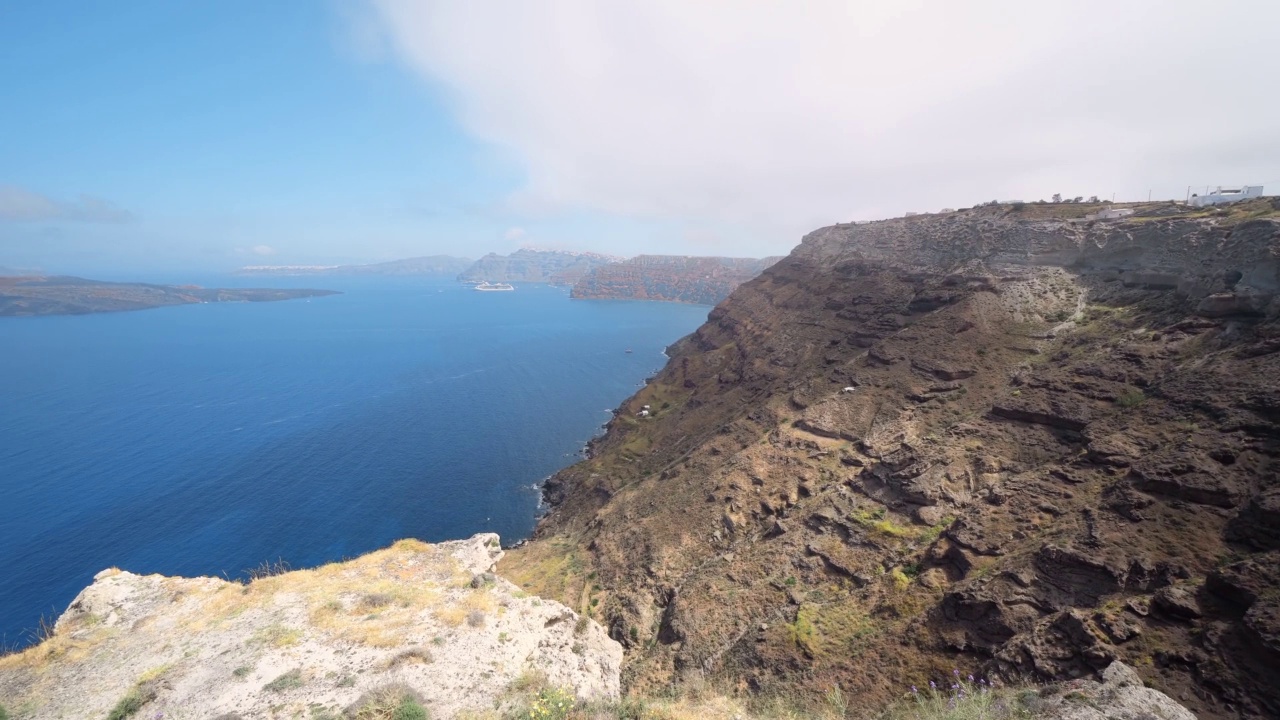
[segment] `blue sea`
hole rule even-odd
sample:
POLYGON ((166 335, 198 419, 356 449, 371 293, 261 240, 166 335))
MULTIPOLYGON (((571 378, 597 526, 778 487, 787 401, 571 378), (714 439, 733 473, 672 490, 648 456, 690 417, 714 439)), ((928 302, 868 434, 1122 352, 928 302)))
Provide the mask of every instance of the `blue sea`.
POLYGON ((305 568, 371 551, 404 536, 436 541, 492 530, 509 543, 528 536, 538 516, 540 480, 574 461, 614 408, 665 362, 662 349, 703 322, 709 308, 663 303, 570 300, 564 288, 520 284, 515 292, 482 293, 452 282, 418 279, 323 277, 271 279, 207 278, 206 285, 319 287, 343 291, 342 295, 282 302, 205 304, 96 315, 0 319, 0 636, 9 647, 24 644, 41 615, 59 614, 98 571, 113 566, 140 573, 235 576, 270 559, 305 568))

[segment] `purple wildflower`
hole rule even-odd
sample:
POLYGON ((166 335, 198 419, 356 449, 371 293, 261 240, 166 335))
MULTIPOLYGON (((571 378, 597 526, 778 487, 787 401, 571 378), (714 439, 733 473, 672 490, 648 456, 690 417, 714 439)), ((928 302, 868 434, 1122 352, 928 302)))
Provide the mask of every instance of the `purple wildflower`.
POLYGON ((937 686, 935 682, 931 680, 929 684, 931 689, 937 689, 937 686))
POLYGON ((968 676, 968 681, 971 683, 975 682, 975 678, 974 675, 970 674, 968 676))
POLYGON ((960 675, 960 671, 957 669, 953 669, 953 675, 957 677, 961 676, 960 675))
POLYGON ((911 690, 913 694, 918 694, 918 690, 916 686, 912 685, 914 686, 911 686, 911 690))

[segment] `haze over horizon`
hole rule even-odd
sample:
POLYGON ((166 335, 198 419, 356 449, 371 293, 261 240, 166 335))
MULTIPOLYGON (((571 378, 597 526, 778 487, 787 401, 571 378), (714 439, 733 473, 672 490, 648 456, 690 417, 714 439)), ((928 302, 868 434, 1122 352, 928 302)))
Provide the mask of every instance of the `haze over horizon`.
POLYGON ((784 253, 816 226, 989 201, 1099 195, 1121 201, 1184 197, 1187 186, 1261 184, 1280 191, 1280 99, 1265 91, 1267 70, 1280 65, 1273 39, 1280 6, 1258 0, 1205 5, 1188 1, 1038 5, 992 1, 957 3, 689 3, 595 4, 576 0, 491 4, 387 0, 257 4, 238 0, 224 3, 30 4, 0 7, 0 87, 7 102, 0 119, 0 264, 88 275, 128 271, 225 270, 249 264, 342 264, 441 254, 475 257, 530 245, 627 255, 661 253, 761 256, 784 253))

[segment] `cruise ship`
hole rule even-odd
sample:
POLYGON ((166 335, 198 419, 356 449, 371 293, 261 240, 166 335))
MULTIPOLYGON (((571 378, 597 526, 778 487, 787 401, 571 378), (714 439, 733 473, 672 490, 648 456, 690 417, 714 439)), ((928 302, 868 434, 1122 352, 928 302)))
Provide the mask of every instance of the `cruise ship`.
POLYGON ((512 291, 515 289, 511 284, 503 283, 491 284, 487 282, 482 282, 474 286, 474 290, 481 291, 512 291))

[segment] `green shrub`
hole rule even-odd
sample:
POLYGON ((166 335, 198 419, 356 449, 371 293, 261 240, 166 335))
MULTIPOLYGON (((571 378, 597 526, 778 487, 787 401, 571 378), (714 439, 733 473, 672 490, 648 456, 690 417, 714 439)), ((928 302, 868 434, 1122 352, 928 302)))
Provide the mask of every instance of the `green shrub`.
POLYGON ((125 696, 121 698, 108 714, 107 720, 123 720, 135 714, 152 698, 143 693, 141 688, 135 687, 128 692, 125 696))
POLYGON ((566 720, 575 708, 576 704, 576 698, 571 692, 561 688, 548 688, 539 692, 519 715, 522 720, 566 720))
POLYGON ((279 676, 265 685, 262 690, 273 692, 283 692, 301 687, 304 683, 300 669, 295 668, 279 676))
POLYGON ((428 720, 429 715, 424 705, 422 696, 404 683, 395 683, 376 688, 363 695, 346 710, 347 717, 357 720, 428 720))
POLYGON ((9 715, 6 709, 2 706, 0 706, 0 720, 9 720, 9 715))
POLYGON ((1126 408, 1133 408, 1143 403, 1146 399, 1145 394, 1140 390, 1134 390, 1121 395, 1117 398, 1116 403, 1119 407, 1126 408))
POLYGON ((404 698, 392 713, 391 720, 428 720, 428 714, 426 708, 411 698, 404 698))

